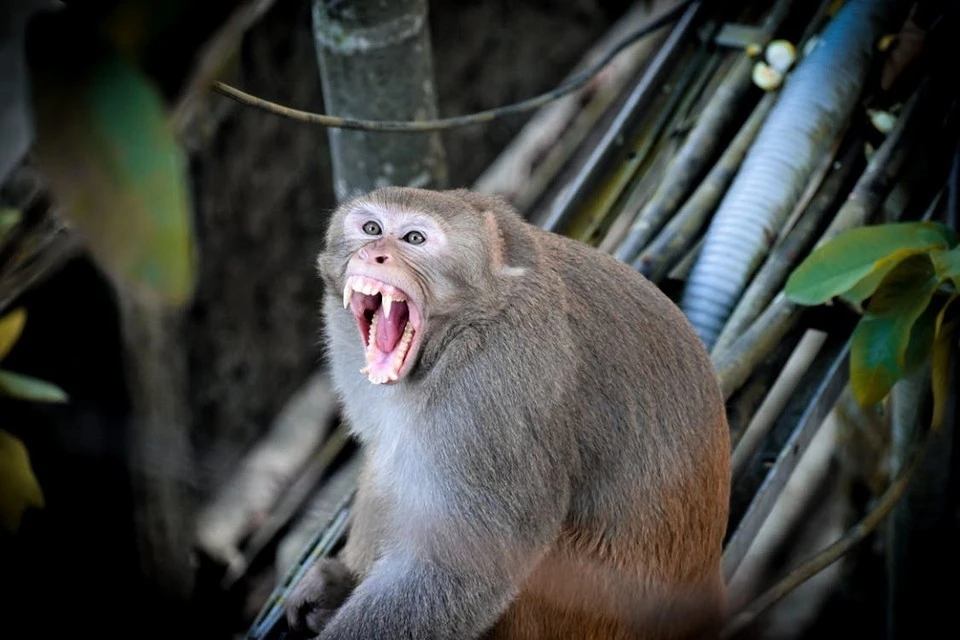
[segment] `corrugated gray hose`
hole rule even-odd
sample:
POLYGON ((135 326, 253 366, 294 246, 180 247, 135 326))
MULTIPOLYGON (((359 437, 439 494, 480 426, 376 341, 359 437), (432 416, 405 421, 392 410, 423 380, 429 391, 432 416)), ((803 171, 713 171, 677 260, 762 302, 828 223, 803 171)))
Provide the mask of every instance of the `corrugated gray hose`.
POLYGON ((690 274, 680 306, 707 347, 711 348, 747 283, 802 194, 823 153, 828 151, 841 133, 860 96, 877 41, 886 26, 897 0, 848 0, 825 29, 813 51, 799 63, 784 85, 777 103, 757 137, 709 226, 701 252, 690 274))

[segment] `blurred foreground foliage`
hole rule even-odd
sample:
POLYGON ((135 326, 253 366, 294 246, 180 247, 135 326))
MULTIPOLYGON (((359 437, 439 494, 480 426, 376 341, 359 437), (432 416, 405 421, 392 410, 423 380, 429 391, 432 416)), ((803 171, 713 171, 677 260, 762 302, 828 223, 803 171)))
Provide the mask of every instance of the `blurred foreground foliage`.
MULTIPOLYGON (((0 104, 0 187, 24 162, 39 173, 51 193, 56 214, 61 214, 107 276, 121 289, 180 308, 189 302, 194 292, 197 263, 187 159, 175 131, 167 98, 149 70, 151 45, 169 34, 190 4, 176 0, 86 0, 51 3, 40 0, 14 0, 0 8, 0 18, 11 27, 0 33, 0 80, 4 104, 0 104)), ((24 510, 45 504, 22 440, 0 428, 0 528, 15 534, 24 510)), ((0 368, 0 394, 28 402, 69 402, 67 394, 53 384, 0 368)), ((0 310, 0 362, 14 347, 28 318, 26 309, 0 310)), ((0 207, 0 239, 16 228, 25 216, 18 209, 0 207)))

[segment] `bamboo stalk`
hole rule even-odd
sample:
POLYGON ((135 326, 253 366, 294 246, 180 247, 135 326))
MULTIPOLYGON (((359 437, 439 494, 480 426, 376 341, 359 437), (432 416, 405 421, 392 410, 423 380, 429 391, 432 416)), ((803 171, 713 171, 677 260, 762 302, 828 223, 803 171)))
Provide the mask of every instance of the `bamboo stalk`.
POLYGON ((815 575, 841 558, 862 541, 884 521, 906 492, 923 458, 926 447, 924 442, 914 454, 910 463, 889 487, 875 507, 855 526, 843 535, 843 537, 793 570, 744 609, 732 616, 720 635, 724 640, 735 637, 751 624, 765 611, 788 595, 792 591, 815 575))
POLYGON ((794 331, 778 344, 772 353, 753 370, 748 381, 730 397, 727 403, 727 414, 730 433, 731 449, 735 451, 742 437, 760 406, 764 403, 778 377, 791 357, 802 337, 802 331, 794 331))
POLYGON ((631 194, 628 189, 648 162, 652 151, 662 139, 665 132, 670 130, 680 118, 683 102, 691 86, 695 88, 703 84, 715 68, 718 57, 708 58, 708 52, 702 47, 682 64, 678 65, 676 75, 664 85, 663 93, 654 104, 652 116, 642 128, 630 148, 630 152, 613 168, 592 195, 584 204, 576 217, 568 225, 566 235, 588 242, 602 222, 607 219, 610 211, 631 194))
POLYGON ((311 459, 330 429, 337 412, 337 404, 329 374, 320 370, 310 376, 278 413, 268 432, 241 461, 237 470, 195 516, 194 545, 208 556, 227 566, 230 575, 241 575, 248 562, 241 549, 245 540, 263 526, 262 519, 284 501, 301 474, 312 465, 311 459))
POLYGON ((839 162, 839 167, 825 180, 797 223, 780 244, 772 251, 736 306, 713 347, 712 354, 715 358, 729 347, 766 306, 782 286, 791 271, 802 255, 826 214, 831 211, 841 190, 851 176, 854 169, 858 164, 857 159, 861 151, 858 137, 849 147, 839 162))
POLYGON ((244 574, 246 570, 264 551, 293 517, 316 488, 318 482, 344 448, 350 443, 350 437, 345 425, 341 424, 333 431, 320 449, 292 485, 287 488, 265 520, 251 535, 239 562, 230 566, 222 581, 222 587, 226 590, 230 589, 244 574))
POLYGON ((775 383, 743 432, 732 452, 731 461, 732 476, 735 480, 739 478, 749 463, 766 439, 787 402, 820 350, 827 337, 825 333, 817 331, 801 331, 802 335, 796 347, 782 368, 775 383))
POLYGON ((781 292, 734 345, 722 355, 720 360, 715 361, 715 366, 725 400, 742 386, 756 366, 772 352, 799 320, 803 307, 792 302, 781 292))
MULTIPOLYGON (((744 54, 735 64, 725 81, 712 96, 701 117, 671 164, 666 179, 636 217, 634 223, 626 237, 617 248, 614 255, 622 261, 632 262, 637 254, 675 211, 695 183, 700 177, 722 139, 724 132, 734 123, 745 96, 752 87, 752 70, 755 62, 744 54)), ((778 0, 761 26, 759 39, 766 42, 776 31, 789 13, 794 0, 778 0)))
POLYGON ((635 261, 632 266, 654 282, 659 282, 692 245, 708 218, 712 214, 735 175, 750 145, 755 138, 764 120, 776 102, 776 94, 768 93, 757 105, 750 116, 714 166, 680 210, 635 261))

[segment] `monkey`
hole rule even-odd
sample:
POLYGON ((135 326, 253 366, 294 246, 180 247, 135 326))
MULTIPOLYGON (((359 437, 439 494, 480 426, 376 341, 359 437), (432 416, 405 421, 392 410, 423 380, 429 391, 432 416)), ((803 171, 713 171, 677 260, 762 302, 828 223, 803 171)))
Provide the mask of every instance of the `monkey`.
POLYGON ((620 261, 588 245, 531 225, 505 200, 464 189, 442 191, 388 186, 345 201, 332 214, 316 267, 323 282, 323 332, 326 358, 346 422, 365 456, 343 552, 317 561, 285 603, 288 627, 328 640, 399 638, 502 639, 710 637, 718 632, 725 604, 721 559, 730 493, 729 437, 723 398, 708 353, 677 306, 652 283, 620 261))

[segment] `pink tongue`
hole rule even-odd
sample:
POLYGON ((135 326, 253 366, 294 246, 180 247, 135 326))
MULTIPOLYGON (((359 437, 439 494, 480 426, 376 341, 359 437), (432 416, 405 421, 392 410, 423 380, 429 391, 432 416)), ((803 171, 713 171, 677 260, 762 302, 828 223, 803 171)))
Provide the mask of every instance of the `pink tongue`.
POLYGON ((381 352, 388 353, 392 352, 396 347, 401 337, 407 321, 408 315, 408 309, 406 304, 402 302, 394 302, 391 309, 391 313, 389 318, 385 318, 382 305, 377 311, 378 318, 376 340, 376 346, 381 352))

